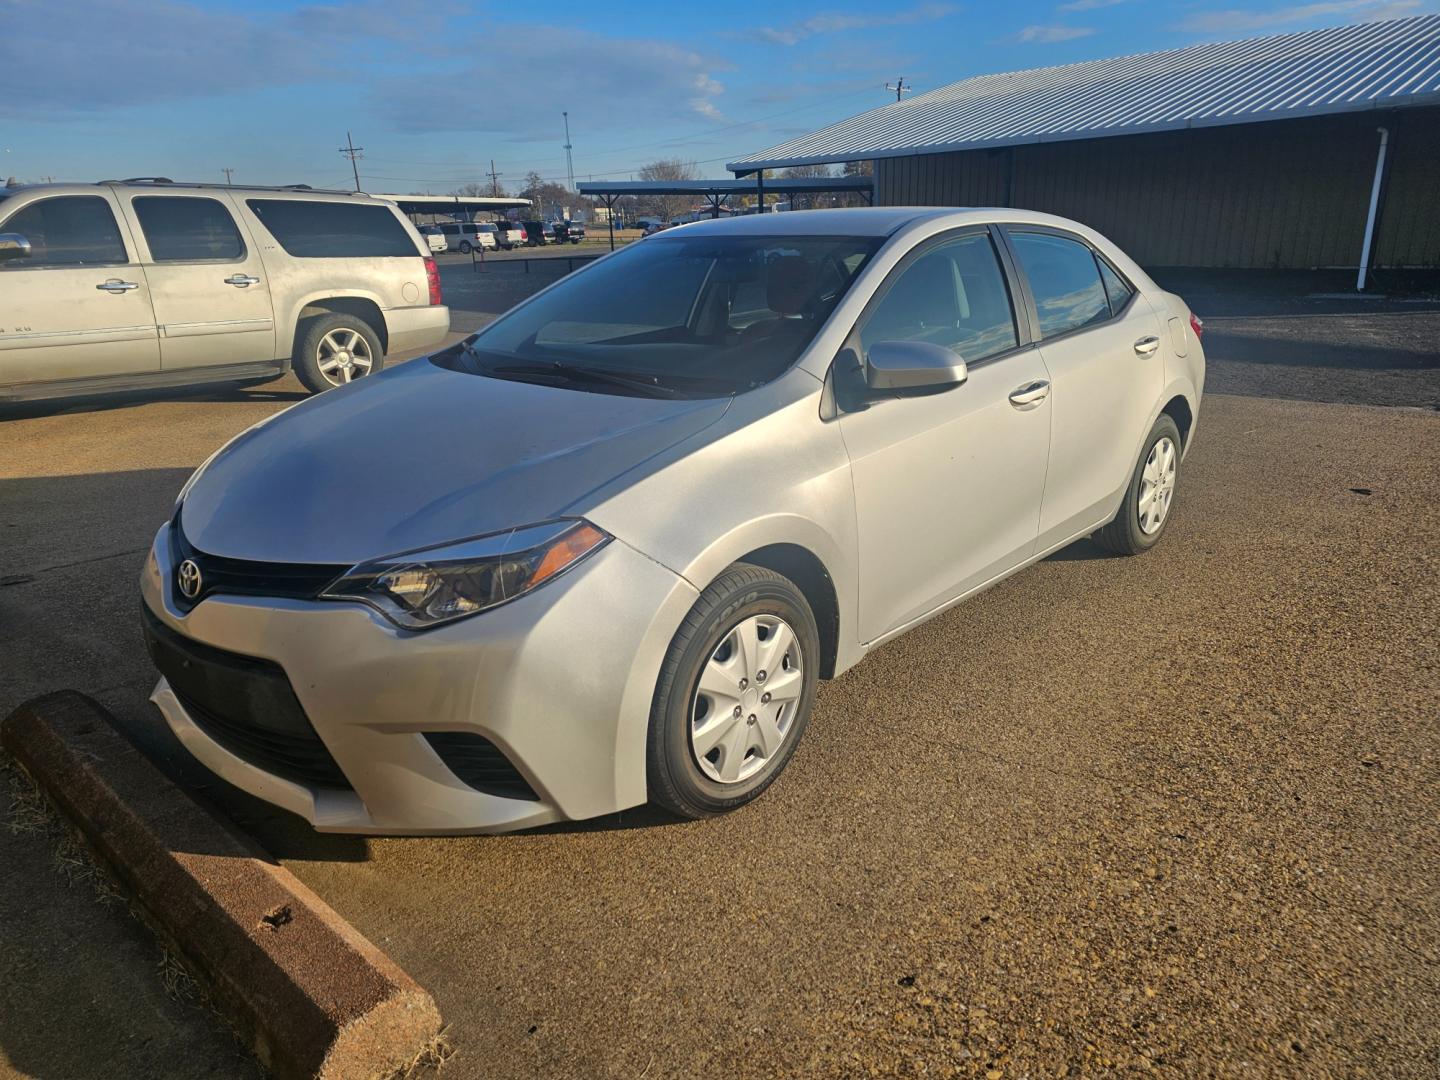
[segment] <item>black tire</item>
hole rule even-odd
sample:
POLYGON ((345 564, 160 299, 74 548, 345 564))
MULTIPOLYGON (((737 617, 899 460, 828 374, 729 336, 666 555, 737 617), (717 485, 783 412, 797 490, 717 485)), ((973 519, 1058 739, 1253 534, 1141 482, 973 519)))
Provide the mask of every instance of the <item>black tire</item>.
POLYGON ((1161 439, 1169 437, 1175 448, 1175 494, 1177 494, 1181 470, 1180 453, 1182 446, 1180 433, 1173 419, 1167 414, 1160 414, 1144 442, 1134 468, 1125 497, 1115 518, 1091 537, 1103 548, 1120 555, 1138 555, 1150 549, 1164 536, 1173 515, 1173 502, 1156 531, 1147 535, 1141 527, 1139 506, 1144 468, 1152 450, 1161 439))
POLYGON ((462 241, 459 245, 459 252, 466 255, 471 254, 473 248, 469 241, 462 241))
POLYGON ((701 818, 731 811, 757 798, 783 770, 799 744, 813 708, 820 662, 819 637, 815 618, 801 590, 788 579, 768 569, 738 562, 728 569, 701 594, 677 632, 663 663, 652 708, 647 745, 647 772, 650 801, 684 818, 701 818), (722 783, 707 776, 693 752, 690 736, 693 704, 702 670, 739 624, 755 615, 779 617, 793 629, 801 661, 802 688, 779 750, 757 773, 737 783, 722 783))
POLYGON ((370 350, 371 362, 369 369, 356 378, 362 378, 381 371, 385 358, 378 334, 370 324, 357 316, 345 314, 331 314, 310 319, 301 324, 292 361, 293 370, 301 382, 314 394, 334 388, 338 384, 332 381, 321 371, 318 356, 321 341, 334 330, 352 330, 361 336, 370 350))

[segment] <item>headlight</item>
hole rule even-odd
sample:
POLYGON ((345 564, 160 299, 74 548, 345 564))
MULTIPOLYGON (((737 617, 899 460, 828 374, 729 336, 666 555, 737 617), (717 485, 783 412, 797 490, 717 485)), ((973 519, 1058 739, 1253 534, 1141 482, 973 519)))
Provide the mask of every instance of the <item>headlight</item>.
POLYGON ((359 601, 370 605, 403 629, 419 630, 441 625, 497 606, 529 592, 567 570, 607 542, 610 536, 584 520, 569 519, 491 534, 435 548, 378 559, 355 566, 325 589, 322 599, 359 601))

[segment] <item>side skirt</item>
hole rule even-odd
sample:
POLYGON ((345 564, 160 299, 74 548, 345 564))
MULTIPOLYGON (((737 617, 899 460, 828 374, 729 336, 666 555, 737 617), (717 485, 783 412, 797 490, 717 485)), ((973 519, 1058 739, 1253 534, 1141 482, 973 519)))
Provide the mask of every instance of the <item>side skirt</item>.
POLYGON ((287 359, 110 376, 103 376, 21 384, 0 388, 0 402, 18 402, 126 391, 175 387, 200 384, 277 378, 289 371, 291 362, 287 359))

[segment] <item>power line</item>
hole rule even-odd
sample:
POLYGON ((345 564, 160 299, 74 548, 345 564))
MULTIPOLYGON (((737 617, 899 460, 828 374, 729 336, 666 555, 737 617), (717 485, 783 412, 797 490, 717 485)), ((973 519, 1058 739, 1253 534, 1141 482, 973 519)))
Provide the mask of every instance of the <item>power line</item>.
POLYGON ((347 147, 339 149, 340 154, 348 156, 351 162, 356 192, 362 190, 358 174, 358 160, 364 147, 354 147, 351 135, 347 130, 347 147))

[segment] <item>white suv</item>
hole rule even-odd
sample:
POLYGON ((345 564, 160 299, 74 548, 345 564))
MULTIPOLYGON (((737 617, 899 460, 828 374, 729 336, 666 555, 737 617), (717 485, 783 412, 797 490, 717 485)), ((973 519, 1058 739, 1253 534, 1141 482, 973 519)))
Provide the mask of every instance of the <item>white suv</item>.
POLYGON ((380 370, 386 354, 439 345, 449 331, 449 312, 442 302, 438 270, 418 232, 393 204, 363 195, 294 188, 236 188, 148 179, 92 184, 62 184, 0 189, 0 402, 216 381, 268 381, 292 369, 311 391, 322 391, 380 370))

